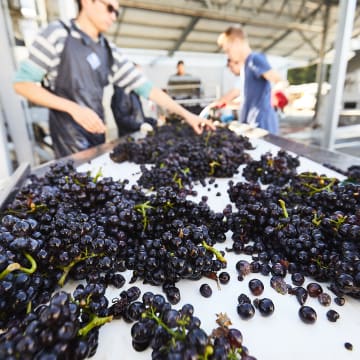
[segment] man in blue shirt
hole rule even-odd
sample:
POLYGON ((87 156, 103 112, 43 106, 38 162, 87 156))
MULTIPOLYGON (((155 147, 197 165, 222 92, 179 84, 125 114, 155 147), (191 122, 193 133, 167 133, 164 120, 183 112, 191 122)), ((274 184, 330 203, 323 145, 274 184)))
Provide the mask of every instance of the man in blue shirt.
POLYGON ((231 26, 218 37, 218 44, 224 51, 227 54, 230 68, 239 68, 244 67, 244 87, 243 102, 241 114, 241 122, 255 124, 261 128, 265 129, 274 134, 278 133, 279 128, 278 117, 274 109, 271 104, 271 94, 272 90, 271 83, 279 84, 283 85, 281 76, 276 71, 272 69, 264 54, 252 51, 249 44, 243 29, 239 26, 231 26))

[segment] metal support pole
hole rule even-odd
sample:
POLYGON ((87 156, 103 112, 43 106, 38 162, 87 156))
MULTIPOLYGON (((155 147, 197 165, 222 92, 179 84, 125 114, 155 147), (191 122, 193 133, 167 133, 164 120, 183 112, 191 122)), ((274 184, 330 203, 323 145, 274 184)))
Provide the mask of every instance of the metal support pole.
POLYGON ((348 59, 348 55, 350 47, 350 43, 353 27, 356 4, 356 0, 341 0, 339 7, 339 22, 335 47, 335 58, 332 66, 330 78, 331 89, 329 96, 329 101, 324 122, 324 132, 322 142, 322 146, 330 150, 334 150, 335 138, 335 134, 338 124, 345 79, 346 70, 348 59))
POLYGON ((325 53, 326 40, 328 31, 328 26, 330 10, 330 0, 325 0, 325 10, 323 26, 323 31, 320 50, 319 53, 319 62, 317 66, 316 78, 316 82, 318 85, 316 97, 315 112, 314 111, 313 127, 316 127, 320 122, 318 116, 318 112, 320 107, 321 97, 322 86, 324 81, 327 67, 324 63, 325 53))
POLYGON ((0 80, 1 88, 0 97, 3 108, 3 113, 13 142, 15 146, 15 150, 18 162, 20 163, 27 162, 33 165, 34 163, 34 156, 26 124, 26 120, 20 99, 15 93, 12 86, 13 79, 15 72, 15 62, 13 56, 13 37, 10 30, 11 28, 10 22, 8 16, 8 10, 5 5, 7 2, 1 0, 0 13, 0 40, 1 62, 0 80))
POLYGON ((12 167, 10 158, 9 154, 9 150, 6 131, 5 124, 3 117, 3 110, 0 102, 0 179, 5 178, 11 175, 12 171, 12 167))

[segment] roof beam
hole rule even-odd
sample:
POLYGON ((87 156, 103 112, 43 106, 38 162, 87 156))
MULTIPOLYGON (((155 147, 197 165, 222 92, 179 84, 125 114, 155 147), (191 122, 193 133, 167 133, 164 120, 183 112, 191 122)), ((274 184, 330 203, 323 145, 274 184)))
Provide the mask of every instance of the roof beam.
POLYGON ((287 5, 287 0, 283 0, 281 6, 280 5, 279 9, 276 14, 277 17, 281 16, 285 8, 286 3, 287 5))
POLYGON ((313 45, 312 40, 314 39, 310 39, 306 37, 303 33, 303 32, 298 31, 300 32, 298 32, 302 38, 310 47, 314 52, 318 54, 318 49, 313 45))
MULTIPOLYGON (((288 57, 290 56, 298 50, 302 48, 303 44, 299 44, 286 53, 282 54, 283 57, 288 57)), ((318 49, 315 48, 311 43, 311 39, 306 39, 306 42, 309 46, 310 44, 311 49, 317 54, 319 53, 318 49)), ((303 34, 300 35, 304 36, 303 34)))
MULTIPOLYGON (((334 49, 335 41, 337 40, 333 40, 330 45, 325 51, 327 53, 334 49)), ((353 30, 352 34, 352 38, 354 38, 360 35, 360 29, 356 30, 353 30)), ((355 13, 355 17, 354 22, 355 24, 355 20, 360 16, 360 8, 358 8, 355 13)), ((314 62, 318 59, 316 58, 311 60, 314 62)), ((334 23, 335 26, 336 22, 336 20, 334 23)))
POLYGON ((262 0, 262 3, 256 8, 254 12, 256 13, 254 14, 260 14, 260 13, 263 9, 263 7, 267 4, 269 0, 262 0))
POLYGON ((193 7, 182 7, 174 5, 174 3, 165 2, 147 1, 122 0, 120 4, 124 7, 135 8, 146 10, 162 12, 172 14, 204 18, 208 19, 224 21, 235 23, 247 23, 245 24, 266 27, 270 27, 281 30, 297 30, 318 33, 322 33, 322 26, 305 24, 305 19, 301 22, 276 22, 269 20, 259 19, 255 17, 245 17, 233 12, 220 12, 217 10, 193 7))
MULTIPOLYGON (((278 37, 271 43, 262 49, 262 52, 266 52, 267 51, 277 44, 290 34, 293 30, 293 29, 288 28, 283 34, 278 37)), ((320 10, 322 6, 322 2, 316 9, 314 9, 310 15, 306 17, 304 17, 299 21, 302 23, 308 20, 310 19, 308 18, 314 17, 320 10)))
POLYGON ((192 17, 188 25, 184 30, 182 34, 175 44, 173 48, 169 51, 168 55, 171 56, 180 48, 182 44, 186 39, 190 32, 192 31, 199 20, 201 18, 197 17, 192 17))

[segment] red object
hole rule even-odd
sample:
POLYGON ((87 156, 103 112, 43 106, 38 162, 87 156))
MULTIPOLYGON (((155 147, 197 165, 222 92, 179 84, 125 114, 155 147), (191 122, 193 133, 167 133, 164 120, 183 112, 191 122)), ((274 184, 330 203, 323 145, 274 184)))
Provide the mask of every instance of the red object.
POLYGON ((226 107, 226 102, 224 102, 219 104, 218 104, 214 106, 216 109, 220 109, 226 107))
POLYGON ((281 109, 282 110, 288 103, 288 99, 285 94, 281 91, 274 91, 272 95, 272 104, 273 106, 281 109))

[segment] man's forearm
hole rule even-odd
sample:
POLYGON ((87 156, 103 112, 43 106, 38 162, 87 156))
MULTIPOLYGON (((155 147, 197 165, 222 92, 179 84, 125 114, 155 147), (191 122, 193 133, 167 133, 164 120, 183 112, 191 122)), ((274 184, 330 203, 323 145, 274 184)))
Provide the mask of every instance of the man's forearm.
POLYGON ((177 103, 168 95, 160 89, 156 87, 154 87, 151 91, 149 95, 149 99, 153 101, 158 105, 163 108, 164 108, 170 112, 178 115, 185 118, 188 114, 188 111, 181 106, 177 103))
POLYGON ((38 105, 52 109, 61 111, 66 112, 70 114, 72 110, 76 104, 72 101, 58 96, 43 88, 34 83, 28 82, 19 82, 14 84, 14 88, 17 93, 36 105, 38 105))
POLYGON ((223 102, 228 103, 235 99, 236 98, 240 95, 240 90, 236 88, 234 88, 232 89, 221 97, 218 102, 223 102))

